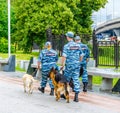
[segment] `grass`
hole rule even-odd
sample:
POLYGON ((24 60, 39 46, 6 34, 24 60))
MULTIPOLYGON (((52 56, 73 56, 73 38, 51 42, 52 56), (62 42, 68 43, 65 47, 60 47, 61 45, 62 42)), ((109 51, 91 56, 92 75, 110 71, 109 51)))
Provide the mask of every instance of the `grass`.
MULTIPOLYGON (((18 53, 13 53, 10 55, 15 55, 16 56, 16 60, 18 61, 23 60, 30 60, 31 57, 36 57, 37 58, 39 54, 39 52, 35 52, 28 54, 23 53, 20 51, 16 52, 18 53)), ((0 53, 0 57, 3 59, 9 58, 8 57, 8 53, 0 53)), ((17 63, 19 62, 17 62, 16 71, 20 71, 25 72, 25 69, 21 69, 20 66, 21 65, 17 63)))
MULTIPOLYGON (((93 80, 92 80, 94 85, 100 85, 102 82, 102 77, 98 76, 93 76, 93 80)), ((113 81, 113 87, 115 85, 118 80, 118 78, 114 78, 113 81)), ((80 77, 80 81, 82 81, 82 77, 80 77)))
MULTIPOLYGON (((93 76, 93 80, 92 80, 94 85, 100 85, 102 82, 102 77, 98 76, 93 76)), ((113 81, 113 87, 115 85, 118 80, 118 78, 114 78, 113 81)), ((82 78, 80 76, 80 81, 82 81, 82 78)))
MULTIPOLYGON (((93 84, 98 85, 100 85, 102 82, 102 77, 98 76, 93 76, 93 84)), ((115 85, 118 80, 118 78, 113 78, 113 87, 115 85)))
POLYGON ((16 71, 18 71, 25 72, 26 70, 25 69, 21 69, 19 65, 16 66, 16 71))
MULTIPOLYGON (((30 60, 31 57, 36 57, 37 58, 39 54, 38 52, 34 52, 30 54, 25 54, 19 51, 19 52, 12 54, 15 55, 17 60, 30 60)), ((93 76, 93 84, 100 85, 102 80, 102 77, 97 76, 93 76)), ((8 53, 0 53, 0 57, 4 58, 8 58, 8 53)), ((25 70, 20 68, 20 67, 18 64, 16 67, 16 71, 21 71, 25 72, 25 70)), ((116 78, 114 78, 113 81, 113 87, 115 85, 118 79, 116 78)), ((103 68, 111 68, 109 67, 103 66, 103 68)), ((102 66, 101 65, 101 67, 102 67, 102 66)), ((80 80, 81 80, 81 79, 80 78, 80 80)))
POLYGON ((118 79, 119 78, 114 78, 113 81, 113 86, 117 83, 118 79))
POLYGON ((4 53, 0 53, 0 58, 8 58, 8 54, 4 53))
MULTIPOLYGON (((27 54, 20 52, 16 52, 18 53, 13 53, 10 55, 15 55, 17 60, 30 60, 31 57, 38 57, 39 53, 38 52, 34 52, 30 54, 25 53, 27 54)), ((0 57, 4 58, 8 58, 8 53, 0 53, 0 57)))
POLYGON ((95 85, 101 84, 102 78, 103 77, 97 76, 93 76, 93 84, 97 84, 95 85))

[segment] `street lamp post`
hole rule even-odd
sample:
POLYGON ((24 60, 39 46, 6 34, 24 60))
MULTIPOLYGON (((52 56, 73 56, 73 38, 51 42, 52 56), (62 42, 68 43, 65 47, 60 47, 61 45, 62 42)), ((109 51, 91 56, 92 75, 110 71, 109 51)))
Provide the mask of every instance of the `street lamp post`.
POLYGON ((112 18, 113 20, 115 15, 114 14, 114 0, 113 1, 113 18, 112 18))
POLYGON ((10 34, 10 0, 8 0, 8 55, 10 58, 11 50, 10 45, 11 41, 10 34))

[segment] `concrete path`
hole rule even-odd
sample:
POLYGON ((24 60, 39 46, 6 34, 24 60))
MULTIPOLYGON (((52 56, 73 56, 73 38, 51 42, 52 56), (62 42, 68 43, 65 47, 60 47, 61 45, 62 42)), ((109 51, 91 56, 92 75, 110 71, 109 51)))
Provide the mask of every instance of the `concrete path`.
POLYGON ((23 85, 22 80, 21 78, 24 73, 18 72, 1 72, 0 70, 0 113, 120 113, 120 106, 119 108, 120 102, 120 97, 118 96, 113 96, 106 94, 104 94, 93 92, 88 91, 88 93, 86 96, 81 94, 79 94, 79 103, 73 102, 73 97, 74 95, 71 91, 70 96, 70 103, 66 103, 64 99, 59 100, 61 101, 56 102, 54 96, 50 96, 49 94, 50 88, 46 86, 46 90, 45 94, 40 93, 37 89, 39 86, 39 80, 37 83, 37 80, 34 84, 35 89, 32 95, 29 95, 23 92, 23 85))

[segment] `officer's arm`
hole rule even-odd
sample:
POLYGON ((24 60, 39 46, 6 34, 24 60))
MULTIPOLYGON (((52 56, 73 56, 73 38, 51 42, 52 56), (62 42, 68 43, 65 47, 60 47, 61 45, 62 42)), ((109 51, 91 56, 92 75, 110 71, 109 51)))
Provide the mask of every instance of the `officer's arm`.
POLYGON ((64 67, 66 59, 66 57, 62 56, 61 66, 64 67))
POLYGON ((86 62, 88 62, 90 58, 90 51, 87 45, 87 51, 86 55, 87 57, 86 62))
POLYGON ((63 69, 65 65, 66 57, 62 56, 61 62, 61 66, 60 70, 64 70, 63 69))
POLYGON ((41 62, 38 61, 37 64, 37 68, 40 69, 41 62))
POLYGON ((80 61, 82 61, 83 57, 83 56, 84 55, 80 56, 80 61))
POLYGON ((64 67, 67 55, 67 51, 65 46, 64 45, 62 56, 61 63, 61 67, 62 65, 61 69, 63 69, 63 67, 64 67))
POLYGON ((80 48, 80 61, 82 61, 84 54, 81 47, 80 48))

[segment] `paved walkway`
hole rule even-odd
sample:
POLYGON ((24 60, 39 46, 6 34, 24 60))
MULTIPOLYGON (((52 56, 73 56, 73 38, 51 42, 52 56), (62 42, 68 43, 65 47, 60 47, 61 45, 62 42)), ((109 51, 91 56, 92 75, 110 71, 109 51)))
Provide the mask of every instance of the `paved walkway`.
POLYGON ((69 113, 120 113, 120 107, 119 109, 120 101, 120 96, 110 95, 106 93, 106 94, 95 92, 88 91, 88 93, 87 95, 79 94, 79 103, 73 102, 73 99, 74 95, 71 91, 70 96, 70 102, 69 104, 64 101, 64 99, 62 99, 58 102, 55 101, 55 97, 49 95, 50 88, 46 86, 46 90, 45 94, 40 93, 37 89, 39 86, 39 81, 34 83, 35 90, 34 90, 33 94, 29 96, 23 92, 23 85, 21 77, 22 77, 24 73, 18 72, 4 72, 0 71, 0 107, 0 113, 29 113, 27 112, 32 113, 60 113, 62 112, 67 113, 71 112, 69 113), (9 109, 8 110, 6 109, 6 105, 9 109))

